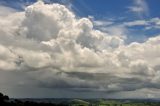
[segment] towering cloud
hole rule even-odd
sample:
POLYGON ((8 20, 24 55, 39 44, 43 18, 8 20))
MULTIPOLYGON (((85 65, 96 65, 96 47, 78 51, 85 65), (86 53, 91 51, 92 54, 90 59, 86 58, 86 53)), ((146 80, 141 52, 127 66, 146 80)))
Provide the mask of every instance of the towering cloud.
POLYGON ((110 92, 127 91, 140 89, 145 88, 160 88, 159 84, 160 80, 159 73, 160 75, 160 36, 155 37, 148 39, 145 43, 140 43, 134 42, 130 44, 125 44, 125 40, 120 36, 110 35, 106 33, 100 31, 93 28, 93 23, 87 18, 79 18, 72 12, 64 6, 59 4, 45 4, 40 1, 28 7, 24 12, 19 12, 0 17, 0 70, 5 71, 13 71, 26 72, 31 72, 27 75, 29 75, 39 82, 38 85, 44 87, 55 88, 68 89, 78 91, 106 91, 110 92))

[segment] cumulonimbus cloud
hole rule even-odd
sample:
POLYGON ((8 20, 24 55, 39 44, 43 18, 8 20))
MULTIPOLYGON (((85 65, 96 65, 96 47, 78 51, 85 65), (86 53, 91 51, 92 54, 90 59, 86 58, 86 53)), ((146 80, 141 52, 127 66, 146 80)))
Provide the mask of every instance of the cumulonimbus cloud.
POLYGON ((34 72, 31 76, 40 82, 39 85, 41 86, 53 88, 64 88, 74 90, 97 91, 124 91, 140 89, 145 88, 160 88, 159 84, 160 80, 159 73, 160 75, 160 36, 149 38, 146 42, 142 43, 133 42, 133 43, 126 45, 124 39, 119 36, 113 36, 95 29, 93 27, 93 23, 87 18, 79 18, 72 12, 64 6, 59 4, 45 4, 42 2, 38 2, 34 4, 29 6, 28 6, 24 12, 19 12, 0 17, 0 70, 7 71, 11 71, 34 72))

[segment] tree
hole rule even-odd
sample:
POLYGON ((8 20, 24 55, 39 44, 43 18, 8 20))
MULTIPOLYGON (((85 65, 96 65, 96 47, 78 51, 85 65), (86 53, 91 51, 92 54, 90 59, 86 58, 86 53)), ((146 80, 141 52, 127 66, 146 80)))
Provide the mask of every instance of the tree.
POLYGON ((6 95, 2 95, 4 94, 0 93, 0 102, 5 102, 9 100, 9 97, 6 95))

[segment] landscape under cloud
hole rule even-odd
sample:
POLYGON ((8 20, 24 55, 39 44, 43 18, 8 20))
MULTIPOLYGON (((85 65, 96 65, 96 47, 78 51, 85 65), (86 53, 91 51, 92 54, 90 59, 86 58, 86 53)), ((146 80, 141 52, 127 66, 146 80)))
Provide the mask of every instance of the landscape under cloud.
MULTIPOLYGON (((7 7, 0 7, 5 11, 0 13, 0 82, 0 86, 10 88, 19 86, 26 89, 32 87, 38 88, 47 89, 59 91, 63 90, 63 92, 72 92, 73 96, 77 97, 85 92, 89 96, 96 95, 98 96, 103 94, 103 97, 116 97, 117 95, 121 95, 121 97, 151 97, 159 98, 160 80, 160 35, 146 39, 143 43, 135 42, 126 43, 127 36, 124 35, 112 34, 95 28, 93 20, 89 18, 79 18, 76 14, 66 7, 60 4, 46 4, 41 1, 39 1, 25 8, 25 11, 17 11, 7 7)), ((12 90, 7 91, 3 89, 3 91, 9 93, 10 95, 14 94, 12 90)), ((132 25, 128 23, 124 25, 132 25)))

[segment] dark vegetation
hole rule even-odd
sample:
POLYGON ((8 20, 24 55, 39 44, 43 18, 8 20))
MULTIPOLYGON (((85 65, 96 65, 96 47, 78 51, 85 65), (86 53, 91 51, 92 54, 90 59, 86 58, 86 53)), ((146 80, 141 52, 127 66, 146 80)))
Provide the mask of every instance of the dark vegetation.
POLYGON ((0 93, 0 106, 160 106, 160 102, 159 100, 153 101, 155 100, 112 100, 98 99, 100 100, 94 99, 88 99, 84 101, 85 100, 76 99, 70 100, 72 99, 60 99, 58 100, 54 99, 54 102, 43 102, 43 99, 39 100, 40 101, 35 101, 32 99, 9 99, 9 97, 0 93))
POLYGON ((26 101, 22 101, 17 99, 13 100, 10 100, 8 96, 4 95, 1 93, 0 94, 0 106, 68 106, 68 105, 61 103, 57 104, 51 103, 44 103, 38 102, 26 101))

